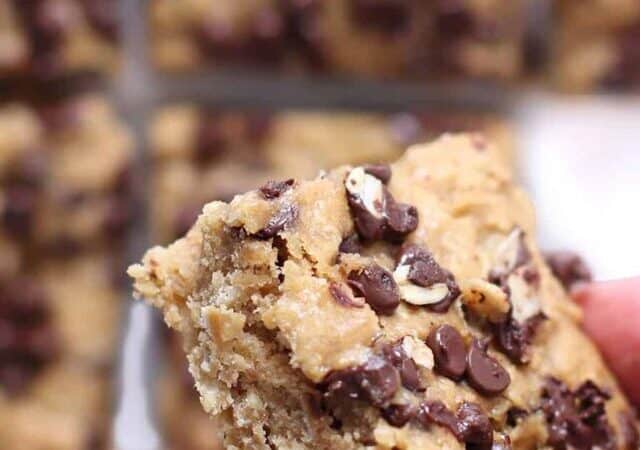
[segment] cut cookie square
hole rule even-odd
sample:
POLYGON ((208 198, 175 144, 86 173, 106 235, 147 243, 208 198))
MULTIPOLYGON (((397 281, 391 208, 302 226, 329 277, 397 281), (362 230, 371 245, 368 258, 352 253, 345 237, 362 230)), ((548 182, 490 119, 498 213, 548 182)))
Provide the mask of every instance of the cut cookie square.
POLYGON ((491 448, 635 448, 635 424, 630 407, 596 350, 579 328, 580 313, 548 268, 535 244, 534 212, 526 196, 513 182, 511 168, 501 161, 493 144, 483 134, 446 134, 432 143, 414 146, 390 166, 345 166, 326 172, 311 181, 272 183, 225 202, 209 202, 188 235, 169 246, 150 249, 141 264, 130 267, 136 294, 162 310, 166 323, 180 332, 203 407, 223 427, 225 448, 438 449, 491 448))

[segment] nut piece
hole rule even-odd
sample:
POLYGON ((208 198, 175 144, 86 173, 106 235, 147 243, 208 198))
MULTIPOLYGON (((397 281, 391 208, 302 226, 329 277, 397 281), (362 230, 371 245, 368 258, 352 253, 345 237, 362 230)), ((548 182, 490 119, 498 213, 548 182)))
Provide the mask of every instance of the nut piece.
POLYGON ((512 307, 512 317, 520 323, 524 323, 529 319, 541 313, 541 305, 536 292, 536 286, 526 280, 524 271, 518 270, 508 277, 506 285, 510 294, 510 299, 512 307))
POLYGON ((526 263, 530 258, 530 254, 524 241, 524 231, 517 226, 502 243, 498 248, 496 256, 495 264, 492 270, 492 276, 498 277, 507 275, 517 268, 526 263))
POLYGON ((497 323, 504 321, 507 317, 511 306, 510 306, 507 293, 499 287, 485 280, 478 278, 472 278, 462 281, 461 286, 463 304, 478 316, 484 318, 490 322, 497 323))
POLYGON ((406 302, 413 305, 421 306, 439 303, 447 298, 450 292, 446 283, 436 283, 430 286, 426 287, 419 286, 410 282, 408 276, 411 269, 411 265, 399 265, 394 272, 394 279, 398 285, 401 298, 406 302))
POLYGON ((373 217, 381 219, 383 217, 384 209, 383 210, 384 200, 383 183, 376 177, 367 173, 363 167, 357 167, 349 172, 345 184, 347 191, 353 196, 358 199, 362 205, 373 217))
POLYGON ((401 344, 403 349, 408 356, 413 359, 418 366, 431 370, 434 368, 434 358, 433 353, 429 347, 427 347, 425 343, 412 336, 405 336, 402 340, 401 344))

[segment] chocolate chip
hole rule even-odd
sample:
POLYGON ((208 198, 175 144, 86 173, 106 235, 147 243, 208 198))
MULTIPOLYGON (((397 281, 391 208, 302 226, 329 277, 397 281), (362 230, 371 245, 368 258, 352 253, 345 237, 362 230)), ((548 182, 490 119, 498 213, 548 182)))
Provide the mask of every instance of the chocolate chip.
POLYGON ((362 251, 360 240, 358 235, 355 233, 348 236, 343 239, 339 246, 339 252, 342 253, 358 254, 362 251))
POLYGON ((434 356, 435 370, 437 373, 454 380, 460 380, 466 371, 467 359, 467 354, 465 345, 462 337, 458 331, 450 325, 445 324, 439 326, 431 331, 426 341, 434 356))
POLYGON ((36 193, 32 188, 16 186, 8 188, 5 193, 5 207, 2 213, 2 222, 7 231, 14 236, 20 238, 24 238, 30 235, 36 211, 36 193))
POLYGON ((85 9, 85 13, 90 24, 103 36, 113 42, 118 40, 119 21, 118 12, 118 3, 114 0, 82 0, 85 9))
POLYGON ((256 13, 251 29, 251 42, 252 54, 256 60, 270 63, 279 62, 283 55, 286 49, 285 45, 286 41, 286 27, 285 20, 282 14, 270 7, 265 7, 256 13))
POLYGON ((544 256, 547 263, 550 267, 554 275, 562 284, 567 291, 570 291, 579 284, 591 282, 592 278, 591 272, 585 262, 578 254, 568 251, 557 251, 555 252, 546 252, 544 256))
POLYGON ((227 148, 227 141, 222 128, 220 124, 219 119, 215 114, 210 114, 202 119, 197 131, 195 147, 195 155, 196 160, 202 163, 207 163, 222 156, 227 148))
POLYGON ((269 220, 265 227, 253 235, 259 239, 268 239, 273 237, 293 224, 297 220, 298 214, 298 209, 295 205, 287 204, 281 208, 278 213, 269 220))
POLYGON ((494 396, 499 394, 505 390, 510 384, 510 377, 507 371, 493 358, 487 354, 487 343, 474 338, 467 355, 467 380, 474 389, 483 395, 490 396, 494 396))
POLYGON ((640 446, 640 437, 634 415, 629 411, 619 412, 618 417, 620 431, 623 438, 623 450, 637 450, 640 446))
POLYGON ((451 411, 440 401, 425 401, 420 406, 416 417, 419 423, 424 427, 429 427, 432 423, 446 428, 458 438, 458 419, 455 414, 451 411))
POLYGON ((272 125, 273 121, 271 114, 263 112, 248 114, 245 121, 245 136, 252 144, 259 144, 265 139, 272 125))
POLYGON ((425 390, 420 379, 418 367, 415 361, 403 350, 402 339, 395 343, 396 344, 386 346, 383 350, 384 355, 394 366, 399 372, 402 384, 407 389, 414 392, 421 392, 425 390))
POLYGON ((384 239, 392 243, 401 243, 407 235, 414 231, 418 225, 418 213, 416 208, 411 205, 396 202, 388 191, 385 190, 386 201, 385 199, 387 221, 386 228, 383 233, 384 239))
POLYGON ((72 13, 67 4, 59 1, 39 1, 35 6, 28 21, 33 37, 36 41, 36 45, 40 46, 44 45, 48 46, 57 45, 72 25, 73 18, 72 13))
POLYGON ((429 287, 439 283, 443 283, 447 285, 448 293, 446 297, 438 303, 427 305, 426 307, 434 312, 443 313, 447 311, 452 303, 460 294, 460 290, 452 274, 437 263, 430 252, 414 244, 411 244, 403 247, 398 260, 398 265, 410 265, 407 279, 418 286, 429 287))
POLYGON ((363 299, 357 299, 353 297, 352 293, 346 291, 347 288, 340 285, 336 283, 330 283, 329 290, 331 294, 338 304, 347 307, 362 308, 365 303, 363 299))
POLYGON ((292 187, 294 183, 294 179, 289 179, 284 181, 268 181, 266 184, 259 188, 259 190, 263 197, 268 200, 274 199, 279 197, 285 192, 292 187))
POLYGON ((385 358, 375 355, 368 359, 364 365, 332 372, 328 375, 323 383, 325 399, 330 403, 335 402, 341 403, 348 399, 365 401, 377 407, 382 407, 393 398, 400 386, 399 376, 397 371, 385 358))
POLYGON ((409 23, 411 12, 409 5, 405 0, 351 0, 351 13, 353 20, 361 26, 376 30, 385 33, 397 33, 406 29, 409 23))
POLYGON ((247 43, 245 39, 241 37, 230 23, 224 21, 208 19, 200 23, 194 30, 195 38, 203 53, 208 56, 216 58, 222 58, 230 60, 237 60, 244 56, 246 52, 247 43))
POLYGON ((382 410, 382 415, 387 422, 391 425, 397 427, 402 427, 410 421, 416 416, 418 410, 415 406, 408 404, 400 405, 393 404, 382 410))
POLYGON ((363 166, 365 172, 375 177, 380 180, 383 184, 387 184, 390 180, 392 174, 390 166, 387 164, 369 164, 363 166))
POLYGON ((111 238, 121 238, 128 230, 133 218, 133 209, 130 200, 126 198, 112 198, 109 203, 104 220, 104 229, 107 236, 111 238))
POLYGON ((475 25, 475 21, 471 11, 465 6, 464 2, 455 0, 440 2, 441 6, 436 17, 436 25, 438 34, 449 37, 458 38, 473 33, 475 25))
POLYGON ((504 322, 493 325, 493 332, 498 348, 513 362, 517 364, 526 364, 530 358, 530 348, 532 340, 539 325, 546 319, 546 315, 540 313, 528 319, 525 323, 521 324, 511 317, 504 322))
POLYGON ((523 420, 528 416, 528 412, 524 409, 519 407, 513 406, 507 410, 506 422, 508 426, 513 427, 517 426, 519 422, 523 420))
POLYGON ((349 274, 349 284, 357 295, 364 297, 366 301, 376 313, 384 315, 391 315, 399 305, 400 301, 397 285, 394 280, 392 274, 385 269, 378 265, 374 264, 366 267, 360 272, 354 271, 349 274))
POLYGON ((577 390, 572 392, 563 382, 554 378, 548 378, 543 389, 541 400, 541 408, 546 417, 548 434, 548 445, 558 450, 569 448, 574 448, 578 450, 586 450, 597 448, 609 450, 617 447, 613 431, 608 421, 605 409, 605 402, 609 399, 609 395, 600 389, 591 381, 584 382, 577 390))
POLYGON ((457 435, 459 440, 466 443, 468 448, 472 448, 475 450, 491 450, 493 439, 493 429, 490 420, 482 410, 479 405, 469 402, 462 402, 458 408, 456 414, 458 421, 457 428, 458 430, 457 435))

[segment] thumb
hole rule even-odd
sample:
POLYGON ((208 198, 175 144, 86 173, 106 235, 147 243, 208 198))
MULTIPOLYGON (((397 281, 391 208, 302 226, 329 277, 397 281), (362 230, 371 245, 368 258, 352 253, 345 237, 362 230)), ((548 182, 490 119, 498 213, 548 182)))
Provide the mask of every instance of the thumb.
POLYGON ((583 287, 573 295, 576 300, 584 309, 584 328, 598 346, 609 366, 617 376, 623 388, 636 405, 640 405, 640 277, 629 279, 592 284, 583 287))

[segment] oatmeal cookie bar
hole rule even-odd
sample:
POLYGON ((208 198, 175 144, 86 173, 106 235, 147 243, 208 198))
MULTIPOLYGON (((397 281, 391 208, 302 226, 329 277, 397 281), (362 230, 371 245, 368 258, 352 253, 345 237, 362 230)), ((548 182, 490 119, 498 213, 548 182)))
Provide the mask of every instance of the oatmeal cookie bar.
POLYGON ((513 79, 521 72, 526 0, 520 0, 463 0, 454 2, 405 0, 192 0, 186 1, 152 0, 149 9, 153 59, 160 68, 177 71, 207 66, 244 65, 268 67, 286 71, 337 74, 376 78, 474 78, 513 79))
POLYGON ((65 261, 43 261, 28 270, 22 269, 10 278, 0 280, 0 438, 3 448, 31 450, 41 449, 64 450, 83 450, 106 449, 109 440, 113 395, 113 375, 121 312, 121 291, 114 285, 109 255, 93 254, 65 261))
POLYGON ((134 147, 131 136, 104 98, 93 94, 86 94, 77 97, 39 104, 12 103, 0 106, 0 234, 8 236, 29 250, 67 252, 79 248, 95 247, 107 243, 111 245, 119 243, 129 227, 132 212, 131 168, 134 147))
POLYGON ((170 246, 150 249, 141 264, 130 267, 136 294, 162 310, 167 323, 182 334, 190 365, 205 411, 220 418, 225 434, 225 448, 336 449, 535 449, 637 449, 637 425, 626 400, 596 350, 579 328, 580 312, 551 273, 534 242, 534 214, 526 195, 513 184, 510 168, 496 157, 491 143, 480 134, 446 135, 431 144, 412 147, 393 166, 373 165, 339 167, 311 181, 273 182, 227 202, 209 203, 188 235, 170 246))
POLYGON ((195 220, 204 203, 213 200, 230 200, 235 194, 256 188, 268 180, 290 177, 312 178, 321 170, 339 165, 390 161, 399 157, 408 145, 430 139, 446 131, 483 130, 495 140, 500 157, 511 163, 514 158, 515 139, 509 125, 497 116, 488 114, 438 111, 434 112, 383 114, 328 111, 324 112, 281 111, 277 112, 219 111, 188 105, 175 105, 162 108, 155 116, 149 130, 149 139, 152 153, 154 194, 151 206, 155 241, 166 243, 183 235, 195 220))
POLYGON ((113 72, 117 66, 119 58, 118 27, 118 0, 0 0, 0 79, 21 79, 25 76, 36 81, 51 81, 73 74, 98 73, 113 72))
POLYGON ((634 0, 555 0, 555 40, 551 72, 556 85, 565 90, 583 92, 604 89, 638 88, 640 84, 640 3, 634 0))

